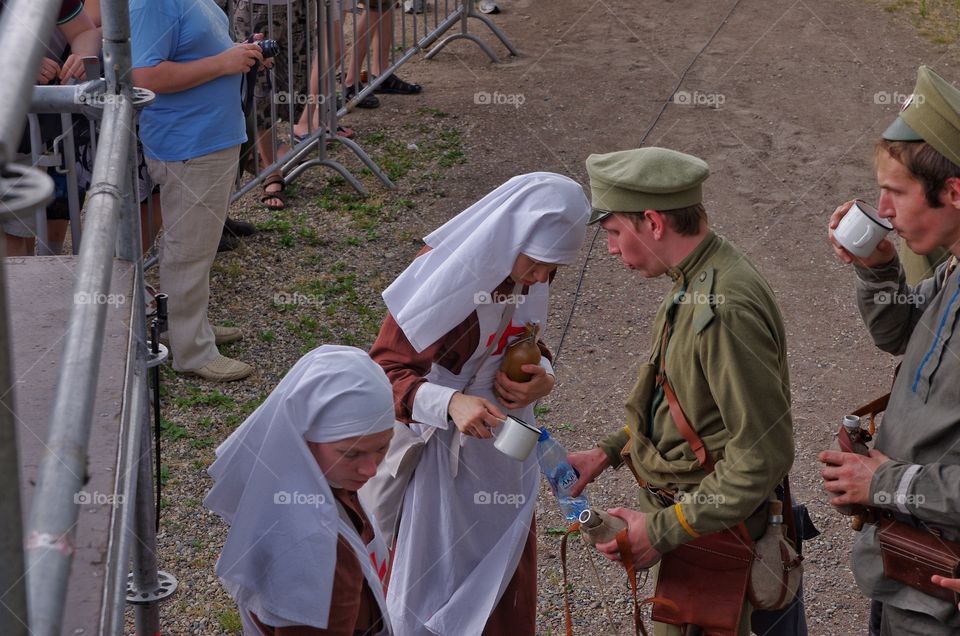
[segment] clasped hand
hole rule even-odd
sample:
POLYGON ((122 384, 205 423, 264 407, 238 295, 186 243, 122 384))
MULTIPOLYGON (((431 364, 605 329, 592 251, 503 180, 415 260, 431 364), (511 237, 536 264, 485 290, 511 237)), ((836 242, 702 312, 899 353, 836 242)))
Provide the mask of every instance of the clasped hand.
POLYGON ((494 385, 494 391, 499 402, 509 409, 516 409, 523 408, 547 395, 553 390, 555 383, 555 377, 547 373, 543 367, 537 364, 525 364, 521 366, 521 370, 531 375, 531 379, 525 382, 516 382, 512 380, 502 371, 498 371, 494 385))

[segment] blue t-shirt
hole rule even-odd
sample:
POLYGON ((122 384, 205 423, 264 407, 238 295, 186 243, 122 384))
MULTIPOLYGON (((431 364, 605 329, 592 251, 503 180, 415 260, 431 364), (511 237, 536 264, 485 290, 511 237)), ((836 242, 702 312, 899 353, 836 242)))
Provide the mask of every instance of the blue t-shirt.
MULTIPOLYGON (((163 161, 181 161, 201 156, 243 143, 246 139, 245 126, 240 97, 241 75, 237 74, 218 78, 184 91, 157 95, 156 100, 141 113, 139 121, 140 137, 147 157, 163 161)), ((151 67, 165 61, 182 63, 216 55, 234 45, 229 33, 227 15, 211 0, 130 0, 131 31, 134 68, 151 67)))

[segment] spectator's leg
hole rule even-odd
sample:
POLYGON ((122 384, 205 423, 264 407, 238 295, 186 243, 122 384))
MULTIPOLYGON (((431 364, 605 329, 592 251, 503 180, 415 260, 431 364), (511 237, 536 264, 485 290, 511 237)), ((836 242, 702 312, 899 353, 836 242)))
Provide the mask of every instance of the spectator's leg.
POLYGON ((357 84, 360 72, 364 64, 370 41, 370 16, 371 12, 367 9, 355 19, 356 27, 356 38, 346 56, 346 69, 344 85, 349 87, 357 84))
POLYGON ((35 241, 32 239, 5 234, 5 254, 7 257, 24 256, 33 256, 35 253, 35 241))
MULTIPOLYGON (((298 137, 303 137, 311 133, 319 127, 319 109, 318 105, 315 101, 304 108, 297 123, 293 127, 293 134, 298 137), (311 112, 312 114, 312 123, 309 122, 311 112)), ((308 88, 310 96, 318 96, 320 92, 319 87, 319 70, 317 53, 315 50, 310 66, 309 86, 308 88)))
POLYGON ((63 251, 64 242, 69 223, 67 220, 57 219, 47 219, 47 247, 52 255, 61 255, 63 251))
POLYGON ((153 211, 153 227, 149 227, 149 221, 148 206, 146 200, 140 204, 142 244, 142 250, 145 255, 152 246, 162 227, 162 216, 159 192, 151 194, 153 211))
POLYGON ((191 371, 205 366, 218 355, 213 332, 207 317, 209 301, 209 271, 215 256, 227 210, 237 168, 239 147, 235 146, 183 162, 160 162, 148 159, 149 174, 161 187, 160 197, 165 219, 165 229, 161 245, 160 270, 160 286, 168 296, 170 342, 174 357, 173 366, 176 371, 191 371))
MULTIPOLYGON (((372 74, 378 77, 382 74, 383 70, 390 66, 390 53, 393 43, 393 2, 382 0, 382 11, 373 13, 373 38, 376 45, 371 66, 372 74)), ((376 3, 381 0, 372 0, 376 3)))

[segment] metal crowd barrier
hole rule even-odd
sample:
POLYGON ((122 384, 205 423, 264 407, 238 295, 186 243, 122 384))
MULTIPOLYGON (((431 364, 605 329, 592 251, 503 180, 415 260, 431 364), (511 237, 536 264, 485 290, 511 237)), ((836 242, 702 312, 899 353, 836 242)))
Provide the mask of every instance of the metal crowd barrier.
MULTIPOLYGON (((289 129, 283 139, 276 126, 270 127, 270 145, 275 160, 262 167, 260 153, 254 144, 252 163, 256 168, 254 177, 238 185, 234 201, 261 185, 272 174, 281 174, 288 184, 311 167, 322 166, 332 169, 344 177, 358 193, 365 195, 367 191, 345 166, 329 157, 326 143, 335 141, 349 149, 388 188, 394 187, 389 178, 356 142, 336 134, 339 119, 370 95, 402 66, 416 55, 428 49, 427 59, 433 58, 451 41, 465 39, 478 45, 493 62, 500 61, 493 49, 469 30, 469 18, 481 21, 514 56, 519 53, 495 24, 475 9, 474 0, 407 0, 402 5, 396 0, 288 0, 284 3, 261 5, 266 11, 266 24, 257 24, 253 19, 253 3, 243 3, 247 9, 245 16, 239 0, 227 0, 223 6, 230 17, 235 39, 242 40, 252 34, 238 29, 238 17, 245 17, 248 25, 287 49, 286 86, 272 86, 269 97, 270 122, 286 119, 289 129), (390 46, 387 60, 382 60, 379 76, 374 76, 374 58, 380 39, 363 35, 378 13, 369 9, 377 2, 383 9, 379 28, 389 27, 390 46), (306 43, 305 54, 295 52, 293 15, 295 11, 305 19, 306 43), (348 76, 359 83, 362 73, 367 79, 363 88, 346 103, 342 103, 338 91, 348 76), (292 129, 301 109, 305 113, 308 134, 300 140, 293 139, 292 129), (307 79, 316 74, 316 80, 299 86, 294 81, 296 63, 307 79), (321 125, 312 125, 315 112, 321 125), (288 148, 287 154, 278 156, 285 144, 288 148), (444 36, 457 25, 459 32, 444 36)), ((254 117, 257 132, 267 130, 269 123, 254 117)))
MULTIPOLYGON (((22 515, 17 438, 16 381, 12 374, 12 350, 16 334, 11 334, 7 263, 0 259, 0 490, 0 634, 55 636, 62 632, 71 565, 77 547, 74 538, 80 519, 77 497, 88 474, 88 455, 108 305, 101 302, 83 302, 77 299, 108 296, 117 263, 133 272, 122 378, 122 409, 116 427, 116 473, 112 479, 114 502, 109 509, 109 536, 103 566, 102 593, 95 633, 123 634, 125 601, 139 600, 135 614, 137 634, 159 634, 158 600, 163 594, 157 573, 147 378, 148 355, 146 340, 139 210, 134 191, 136 172, 135 110, 149 104, 153 95, 130 87, 131 52, 128 8, 126 0, 103 0, 101 8, 106 78, 72 86, 33 87, 47 36, 52 31, 61 0, 7 0, 0 21, 0 32, 17 53, 17 63, 0 65, 0 82, 9 97, 0 101, 0 218, 41 216, 54 191, 46 172, 13 163, 28 111, 61 113, 67 122, 70 113, 103 116, 91 182, 85 203, 83 240, 75 233, 74 291, 57 371, 56 388, 25 530, 21 527, 22 515)), ((67 171, 73 169, 69 133, 64 138, 67 171)), ((71 200, 77 191, 68 185, 71 200)))

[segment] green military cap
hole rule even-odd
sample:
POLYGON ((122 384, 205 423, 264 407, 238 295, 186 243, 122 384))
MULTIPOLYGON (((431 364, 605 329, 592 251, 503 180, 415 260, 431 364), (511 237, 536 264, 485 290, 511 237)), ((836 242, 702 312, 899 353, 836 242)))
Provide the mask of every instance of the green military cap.
POLYGON ((709 168, 705 161, 693 156, 664 148, 648 147, 602 154, 591 154, 586 161, 586 168, 590 179, 593 211, 588 224, 597 223, 613 212, 638 213, 650 209, 661 211, 682 208, 702 202, 702 183, 709 175, 709 168))
POLYGON ((908 98, 896 120, 884 132, 882 138, 892 141, 925 141, 954 164, 960 166, 960 91, 926 66, 920 66, 917 81, 912 95, 908 98))

